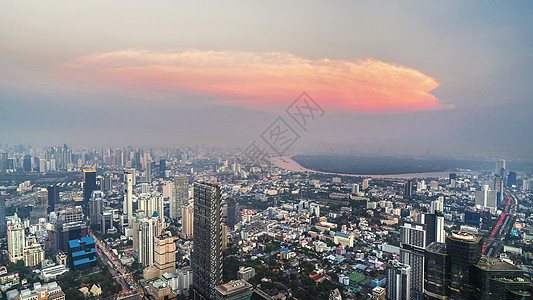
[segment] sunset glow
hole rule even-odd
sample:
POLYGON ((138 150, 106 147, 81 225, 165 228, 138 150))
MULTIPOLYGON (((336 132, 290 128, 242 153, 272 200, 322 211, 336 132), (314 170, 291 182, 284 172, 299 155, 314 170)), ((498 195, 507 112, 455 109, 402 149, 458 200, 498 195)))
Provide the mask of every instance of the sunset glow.
POLYGON ((79 81, 111 89, 116 89, 143 94, 148 98, 161 93, 170 95, 174 92, 186 92, 211 96, 220 100, 214 100, 219 104, 232 105, 261 110, 272 110, 284 108, 288 102, 304 91, 319 101, 328 112, 377 113, 390 113, 448 109, 455 106, 441 104, 431 92, 440 86, 436 80, 420 71, 403 66, 372 59, 342 60, 321 59, 313 60, 286 53, 265 53, 191 50, 178 52, 151 52, 143 50, 127 50, 114 52, 90 54, 63 64, 54 70, 55 74, 64 80, 79 81))

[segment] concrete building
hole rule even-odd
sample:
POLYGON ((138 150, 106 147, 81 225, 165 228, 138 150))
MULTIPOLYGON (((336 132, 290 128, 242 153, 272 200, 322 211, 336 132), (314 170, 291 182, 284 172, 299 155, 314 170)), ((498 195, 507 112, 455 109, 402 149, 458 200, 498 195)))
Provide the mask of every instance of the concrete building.
POLYGON ((46 284, 42 284, 38 282, 33 284, 33 289, 26 289, 21 291, 14 299, 21 300, 65 300, 65 295, 60 286, 55 282, 51 282, 46 284))
POLYGON ((24 249, 24 261, 25 265, 29 267, 33 267, 39 265, 44 260, 45 254, 45 253, 41 244, 40 244, 35 241, 30 241, 32 242, 28 242, 28 243, 24 249))
POLYGON ((193 232, 194 208, 194 204, 191 203, 182 207, 182 237, 185 239, 192 239, 194 231, 193 232))
POLYGON ((188 176, 185 175, 181 176, 174 176, 174 183, 170 199, 170 218, 175 220, 179 218, 181 211, 182 206, 188 203, 188 176))
POLYGON ((222 249, 221 226, 221 199, 220 188, 217 184, 209 183, 194 183, 194 230, 192 260, 193 272, 193 280, 194 298, 202 298, 211 300, 215 299, 215 287, 222 283, 222 249))
POLYGON ((137 235, 134 234, 134 245, 136 245, 138 258, 138 262, 145 267, 150 266, 154 264, 154 253, 155 237, 160 234, 161 227, 161 223, 159 217, 147 217, 139 220, 137 228, 137 235))
POLYGON ((237 274, 237 278, 243 280, 247 281, 253 277, 255 276, 255 269, 252 267, 250 267, 240 266, 238 271, 237 274))
POLYGON ((133 219, 133 196, 134 174, 135 173, 125 169, 124 174, 124 187, 123 210, 123 214, 127 216, 128 223, 129 227, 132 227, 133 219))
POLYGON ((9 261, 15 263, 19 260, 24 259, 24 248, 26 244, 25 239, 25 233, 24 226, 22 222, 16 213, 14 214, 13 221, 7 222, 8 247, 8 251, 9 261))
POLYGON ((405 222, 403 226, 400 229, 400 261, 405 264, 411 266, 411 289, 412 297, 415 295, 419 295, 421 300, 424 289, 424 250, 426 246, 426 225, 417 223, 405 222))
POLYGON ((214 300, 247 300, 251 298, 252 294, 252 286, 247 282, 243 280, 234 280, 229 282, 215 287, 215 295, 214 300))
POLYGON ((394 300, 411 300, 411 266, 401 263, 397 261, 390 261, 387 270, 387 287, 386 291, 387 299, 394 300))
POLYGON ((154 265, 159 273, 157 277, 161 277, 164 273, 174 273, 176 269, 175 270, 176 249, 176 245, 174 241, 174 237, 168 231, 154 238, 154 265))

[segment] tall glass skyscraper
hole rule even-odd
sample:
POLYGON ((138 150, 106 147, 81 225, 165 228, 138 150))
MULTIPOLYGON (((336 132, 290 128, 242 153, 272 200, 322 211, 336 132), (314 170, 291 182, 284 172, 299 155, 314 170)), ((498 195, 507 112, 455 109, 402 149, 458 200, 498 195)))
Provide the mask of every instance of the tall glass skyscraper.
POLYGON ((96 178, 96 170, 92 169, 85 169, 83 170, 84 180, 84 190, 83 188, 84 194, 84 204, 88 206, 89 202, 92 192, 97 189, 96 178))

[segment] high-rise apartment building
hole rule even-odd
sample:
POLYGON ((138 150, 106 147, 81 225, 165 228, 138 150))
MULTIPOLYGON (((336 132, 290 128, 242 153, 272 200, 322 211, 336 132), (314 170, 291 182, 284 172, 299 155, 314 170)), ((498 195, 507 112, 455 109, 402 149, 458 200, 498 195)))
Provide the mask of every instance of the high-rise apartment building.
POLYGON ((174 184, 171 195, 170 200, 170 218, 174 220, 178 219, 181 215, 181 207, 188 203, 188 177, 185 175, 181 176, 174 176, 174 184))
POLYGON ((222 223, 221 233, 222 237, 222 251, 226 250, 227 249, 228 239, 228 226, 226 224, 222 223))
POLYGON ((134 235, 134 244, 136 244, 138 251, 138 261, 141 265, 145 267, 150 266, 154 264, 154 244, 155 237, 160 234, 161 227, 161 223, 159 218, 146 217, 138 220, 137 231, 138 229, 137 235, 134 235))
POLYGON ((394 300, 410 300, 411 290, 411 266, 401 263, 397 261, 391 260, 388 265, 387 270, 387 290, 386 288, 387 299, 394 300))
POLYGON ((422 295, 424 290, 424 251, 426 244, 426 225, 417 223, 405 222, 403 226, 400 229, 400 239, 401 244, 400 253, 400 261, 405 264, 411 266, 411 290, 412 296, 417 295, 422 299, 422 295))
POLYGON ((166 165, 166 160, 164 159, 160 159, 159 166, 159 177, 163 178, 165 177, 166 165))
POLYGON ((490 189, 488 185, 484 185, 480 191, 476 191, 475 198, 475 204, 477 208, 482 209, 488 209, 492 211, 490 212, 495 212, 497 208, 497 191, 495 190, 490 190, 490 189))
POLYGON ((32 170, 32 157, 29 155, 24 155, 23 160, 23 171, 26 172, 31 172, 32 170))
POLYGON ((362 183, 362 190, 365 190, 369 188, 369 179, 367 178, 363 180, 362 183))
POLYGON ((125 170, 124 173, 124 187, 123 210, 123 214, 127 216, 127 221, 129 226, 132 227, 133 221, 133 190, 134 172, 128 171, 130 170, 125 170))
POLYGON ((206 299, 211 300, 215 299, 215 287, 222 283, 222 250, 221 217, 221 199, 220 188, 218 185, 210 183, 194 183, 194 225, 193 250, 192 255, 194 299, 206 299))
POLYGON ((194 210, 194 205, 195 204, 191 203, 182 207, 182 237, 185 239, 192 239, 194 231, 193 232, 194 210))
POLYGON ((24 225, 16 213, 15 214, 12 220, 7 223, 8 247, 8 253, 9 261, 15 263, 19 260, 24 259, 25 235, 24 225))
POLYGON ((405 197, 409 197, 412 196, 414 187, 413 181, 410 179, 405 182, 404 191, 404 195, 405 197))
POLYGON ((433 242, 445 243, 446 234, 444 228, 444 217, 443 213, 444 209, 444 201, 442 197, 440 197, 436 200, 432 201, 431 207, 431 211, 428 213, 420 215, 420 223, 425 224, 426 226, 426 239, 425 243, 427 245, 433 242))
POLYGON ((92 192, 89 209, 89 213, 90 219, 91 224, 100 224, 102 220, 102 216, 104 205, 104 196, 105 196, 103 192, 98 190, 96 190, 92 192))
POLYGON ((6 199, 3 198, 5 197, 0 196, 0 237, 6 237, 7 233, 6 210, 6 199))
POLYGON ((47 189, 43 188, 37 192, 37 199, 36 204, 30 214, 30 224, 35 225, 33 224, 38 224, 40 218, 44 218, 47 219, 48 201, 48 193, 47 189))
POLYGON ((154 240, 154 265, 158 272, 158 277, 159 277, 166 273, 174 273, 176 270, 175 266, 176 250, 176 245, 174 241, 174 237, 169 232, 165 232, 160 235, 156 236, 154 240))
POLYGON ((239 204, 236 200, 234 200, 228 202, 227 211, 227 226, 232 229, 233 229, 235 225, 239 223, 241 220, 241 212, 239 204))

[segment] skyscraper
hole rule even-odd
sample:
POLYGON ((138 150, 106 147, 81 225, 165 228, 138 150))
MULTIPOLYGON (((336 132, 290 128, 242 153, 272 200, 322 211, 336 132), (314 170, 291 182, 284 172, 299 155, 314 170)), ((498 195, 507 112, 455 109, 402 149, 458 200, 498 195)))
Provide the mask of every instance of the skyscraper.
POLYGON ((401 248, 400 249, 400 261, 405 264, 411 266, 411 297, 422 299, 424 290, 424 251, 426 244, 426 226, 427 225, 409 222, 405 222, 403 226, 400 229, 401 248))
POLYGON ((222 243, 222 248, 221 246, 222 251, 223 251, 227 249, 228 239, 227 234, 228 236, 228 228, 226 224, 222 223, 221 227, 222 243))
POLYGON ((489 186, 488 185, 484 185, 480 191, 476 191, 475 198, 475 204, 477 208, 482 209, 488 209, 492 212, 496 211, 497 207, 497 192, 494 190, 490 190, 489 186))
POLYGON ((89 214, 90 212, 90 220, 91 224, 99 224, 102 220, 102 216, 104 204, 104 193, 101 191, 97 190, 93 192, 91 196, 89 214))
POLYGON ((493 190, 495 190, 497 194, 497 208, 501 208, 501 201, 503 194, 503 187, 504 189, 503 181, 502 177, 498 175, 495 175, 493 187, 493 190))
POLYGON ((84 169, 83 171, 84 179, 83 184, 84 182, 83 188, 84 186, 84 205, 88 205, 92 192, 97 189, 96 178, 96 170, 92 169, 84 169))
POLYGON ((474 267, 474 295, 475 299, 487 300, 496 299, 531 299, 533 288, 530 280, 526 279, 524 275, 524 270, 510 263, 501 260, 497 258, 483 256, 474 267))
POLYGON ((444 207, 444 201, 442 197, 440 197, 436 200, 432 201, 430 213, 422 214, 420 222, 421 223, 426 225, 426 245, 427 245, 433 242, 445 243, 444 217, 443 213, 444 207))
POLYGON ((0 194, 0 237, 6 237, 7 233, 6 211, 6 200, 0 194))
POLYGON ((156 236, 160 234, 161 226, 160 218, 146 217, 138 220, 138 227, 137 240, 134 234, 134 243, 137 244, 138 254, 138 259, 140 264, 145 267, 150 266, 154 264, 154 241, 156 236))
POLYGON ((478 262, 481 257, 482 251, 482 238, 473 234, 461 231, 453 231, 448 237, 446 241, 446 247, 450 256, 450 271, 451 275, 450 282, 450 296, 455 299, 469 299, 473 296, 474 288, 473 279, 474 265, 478 262))
MULTIPOLYGON (((506 161, 503 159, 499 159, 501 160, 496 161, 495 170, 495 174, 499 174, 502 175, 501 173, 502 168, 504 171, 502 172, 505 172, 506 165, 506 161)), ((500 176, 503 178, 504 178, 504 176, 500 176)))
POLYGON ((405 182, 404 191, 404 195, 405 197, 409 197, 412 196, 413 192, 413 181, 410 179, 405 182))
POLYGON ((163 178, 165 177, 166 165, 166 161, 165 159, 161 159, 159 165, 159 175, 160 173, 159 177, 163 178))
POLYGON ((48 193, 47 189, 43 188, 41 188, 37 193, 37 202, 30 214, 30 221, 31 225, 38 224, 40 218, 47 218, 48 202, 48 193))
POLYGON ((450 276, 450 262, 449 255, 447 251, 445 243, 433 242, 427 246, 425 250, 424 275, 424 294, 429 299, 446 299, 449 294, 450 276))
POLYGON ((192 203, 182 207, 182 237, 185 239, 192 239, 193 235, 193 231, 194 209, 194 204, 192 203))
POLYGON ((6 152, 0 152, 0 172, 5 172, 8 168, 8 153, 6 152))
POLYGON ((176 270, 175 266, 176 250, 176 246, 174 241, 174 237, 169 232, 165 232, 160 235, 156 236, 154 242, 154 265, 158 271, 159 274, 158 277, 162 276, 165 273, 174 273, 176 270))
POLYGON ((222 283, 222 255, 221 222, 221 201, 220 188, 218 185, 210 183, 194 183, 194 226, 193 249, 192 256, 194 299, 206 299, 211 300, 215 299, 215 287, 222 283))
POLYGON ((145 175, 146 181, 147 183, 151 183, 152 179, 151 178, 151 164, 152 164, 150 160, 148 159, 146 159, 145 162, 145 175))
POLYGON ((133 180, 134 174, 132 174, 129 170, 125 170, 124 173, 124 187, 123 210, 123 214, 127 216, 128 224, 131 228, 132 227, 133 221, 133 194, 132 196, 133 188, 133 180))
POLYGON ((15 263, 19 260, 24 259, 25 235, 24 226, 22 222, 16 213, 15 214, 13 220, 7 223, 8 247, 8 253, 9 261, 15 263))
POLYGON ((533 292, 533 288, 530 281, 522 277, 524 271, 517 267, 500 259, 481 255, 482 249, 482 238, 473 234, 461 231, 454 231, 447 237, 446 244, 440 243, 432 243, 427 246, 425 253, 425 299, 528 299, 533 292))
POLYGON ((239 203, 235 200, 228 202, 227 213, 227 226, 232 229, 233 229, 235 225, 241 221, 241 213, 239 203))
POLYGON ((181 213, 181 207, 188 203, 188 177, 185 175, 181 176, 175 176, 174 180, 174 184, 171 195, 170 200, 170 219, 176 220, 180 217, 181 213))
POLYGON ((507 178, 507 187, 512 187, 517 185, 517 176, 516 172, 512 171, 510 171, 507 178))
POLYGON ((47 209, 48 214, 51 212, 55 211, 55 204, 59 202, 59 186, 57 185, 52 185, 47 187, 48 195, 48 211, 47 209))
POLYGON ((401 263, 397 261, 391 260, 388 265, 387 270, 387 290, 386 288, 387 299, 394 300, 409 300, 411 293, 411 266, 401 263))
POLYGON ((26 172, 31 172, 32 170, 32 157, 29 155, 24 155, 23 160, 23 171, 26 172))

